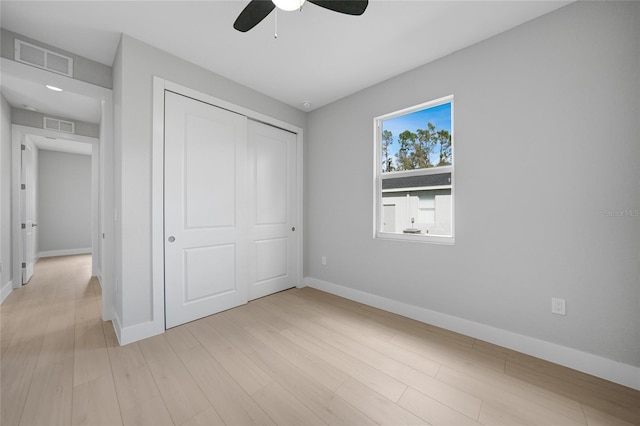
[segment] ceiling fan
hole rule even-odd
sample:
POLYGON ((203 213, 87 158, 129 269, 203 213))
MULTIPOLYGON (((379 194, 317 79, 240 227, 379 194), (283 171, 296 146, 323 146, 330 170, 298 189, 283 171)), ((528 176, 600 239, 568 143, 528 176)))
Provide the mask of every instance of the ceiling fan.
MULTIPOLYGON (((251 0, 238 17, 234 23, 234 28, 241 32, 247 32, 259 23, 277 7, 282 10, 289 11, 300 9, 306 0, 304 0, 251 0)), ((307 0, 309 2, 324 8, 337 12, 350 15, 362 15, 368 6, 368 0, 307 0)))

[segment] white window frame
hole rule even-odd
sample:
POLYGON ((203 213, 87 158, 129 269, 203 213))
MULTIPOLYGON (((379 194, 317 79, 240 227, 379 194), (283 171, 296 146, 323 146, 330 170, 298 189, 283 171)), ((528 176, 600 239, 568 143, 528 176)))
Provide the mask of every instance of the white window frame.
MULTIPOLYGON (((374 239, 398 240, 411 242, 445 244, 453 245, 455 241, 455 175, 454 171, 455 165, 455 147, 454 102, 453 94, 444 97, 373 118, 374 130, 374 173, 373 198, 374 206, 373 235, 374 239), (383 121, 422 110, 438 106, 447 103, 451 103, 451 133, 452 165, 405 171, 384 172, 385 178, 445 173, 451 172, 451 235, 412 234, 383 232, 382 222, 383 218, 382 175, 382 125, 383 121)), ((434 187, 428 189, 438 189, 434 187)))

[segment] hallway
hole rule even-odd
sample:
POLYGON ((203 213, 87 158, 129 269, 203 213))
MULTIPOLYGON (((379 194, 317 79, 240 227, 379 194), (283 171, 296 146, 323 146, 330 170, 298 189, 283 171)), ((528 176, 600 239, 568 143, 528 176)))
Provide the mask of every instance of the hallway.
MULTIPOLYGON (((103 415, 103 411, 89 405, 87 388, 111 387, 111 395, 116 398, 106 346, 105 331, 113 343, 115 338, 110 323, 102 323, 100 316, 100 288, 96 278, 91 278, 91 255, 70 256, 43 258, 37 262, 35 272, 29 284, 13 291, 1 306, 1 343, 2 355, 1 372, 2 398, 1 402, 2 412, 0 423, 4 425, 95 423, 89 420, 90 413, 103 415)), ((117 418, 102 418, 103 422, 120 423, 119 413, 116 409, 117 418)))

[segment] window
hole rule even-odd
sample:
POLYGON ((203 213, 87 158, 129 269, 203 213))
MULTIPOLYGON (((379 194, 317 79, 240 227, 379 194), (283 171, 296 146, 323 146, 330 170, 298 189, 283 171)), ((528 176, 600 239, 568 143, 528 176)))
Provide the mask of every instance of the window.
POLYGON ((375 118, 375 190, 374 233, 375 237, 431 242, 453 243, 454 231, 454 180, 453 95, 375 118))

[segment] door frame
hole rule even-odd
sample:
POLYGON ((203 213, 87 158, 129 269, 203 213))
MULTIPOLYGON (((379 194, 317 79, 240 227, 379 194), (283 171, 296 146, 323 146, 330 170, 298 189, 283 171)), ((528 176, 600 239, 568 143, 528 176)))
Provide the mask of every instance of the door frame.
MULTIPOLYGON (((24 245, 21 226, 22 214, 22 203, 21 178, 22 174, 21 145, 27 143, 28 135, 35 135, 86 143, 91 145, 91 224, 92 256, 96 258, 92 262, 92 276, 97 275, 98 271, 100 247, 99 204, 99 142, 97 138, 45 129, 31 127, 22 125, 12 124, 12 214, 12 225, 13 289, 22 287, 22 266, 24 251, 24 245)), ((36 250, 36 263, 39 256, 36 250)))
MULTIPOLYGON (((2 74, 9 74, 30 81, 51 84, 96 100, 101 103, 101 116, 97 152, 92 150, 92 174, 94 169, 98 172, 97 181, 98 210, 92 212, 93 218, 98 217, 97 225, 99 230, 95 237, 99 240, 95 245, 92 239, 92 274, 96 273, 102 289, 102 320, 106 321, 114 319, 114 273, 115 267, 114 246, 115 222, 113 218, 114 206, 114 187, 113 140, 114 136, 113 117, 113 93, 111 89, 78 80, 4 58, 0 58, 2 74)), ((19 261, 17 259, 19 247, 16 241, 18 233, 16 229, 20 222, 14 219, 20 214, 19 205, 16 207, 15 182, 20 179, 15 170, 16 154, 12 146, 12 193, 11 197, 12 231, 12 274, 13 288, 19 288, 17 281, 19 261)), ((44 130, 33 127, 22 126, 30 131, 44 130)), ((15 139, 12 126, 12 144, 15 139)), ((71 135, 64 133, 60 137, 71 135)), ((97 188, 92 185, 92 192, 97 188)))
POLYGON ((171 91, 230 111, 245 116, 249 119, 261 122, 296 134, 297 162, 297 190, 296 247, 299 252, 297 270, 297 287, 302 287, 303 267, 303 166, 303 129, 293 125, 263 114, 167 80, 160 77, 153 76, 153 106, 152 110, 153 120, 152 149, 152 281, 153 306, 152 313, 153 334, 165 333, 165 284, 164 271, 165 267, 164 250, 164 130, 165 90, 171 91))
POLYGON ((21 247, 20 260, 25 267, 21 267, 21 284, 24 285, 29 282, 33 274, 35 268, 35 264, 38 260, 40 256, 38 251, 39 245, 38 229, 33 226, 39 222, 39 215, 40 211, 37 208, 38 204, 36 199, 39 177, 39 148, 33 143, 27 137, 21 147, 20 176, 21 174, 20 184, 25 186, 20 193, 20 224, 28 226, 20 231, 21 247), (30 210, 32 223, 29 226, 29 212, 30 210), (28 236, 31 230, 32 237, 28 236))

